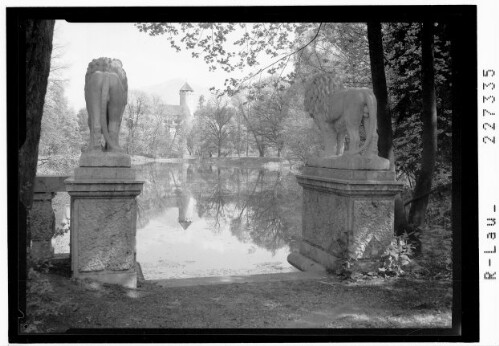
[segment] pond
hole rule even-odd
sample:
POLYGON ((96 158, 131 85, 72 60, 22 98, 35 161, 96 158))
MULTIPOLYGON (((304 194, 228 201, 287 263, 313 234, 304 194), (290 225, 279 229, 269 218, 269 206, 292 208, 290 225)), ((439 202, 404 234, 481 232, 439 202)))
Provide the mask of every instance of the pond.
POLYGON ((137 166, 137 177, 145 182, 142 194, 138 198, 137 239, 137 260, 140 264, 146 280, 233 275, 246 275, 297 271, 286 260, 288 254, 296 248, 301 231, 301 189, 287 166, 276 162, 240 166, 228 160, 213 162, 156 163, 137 166))

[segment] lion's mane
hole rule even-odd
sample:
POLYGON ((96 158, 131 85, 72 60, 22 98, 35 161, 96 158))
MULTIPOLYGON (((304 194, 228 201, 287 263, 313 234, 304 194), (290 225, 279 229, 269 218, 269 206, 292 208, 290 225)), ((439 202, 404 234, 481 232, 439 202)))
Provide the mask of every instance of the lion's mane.
POLYGON ((334 73, 330 72, 331 73, 325 73, 317 74, 311 78, 309 83, 307 84, 304 97, 304 105, 305 111, 309 113, 309 115, 313 117, 320 116, 325 116, 329 111, 329 106, 330 99, 329 95, 333 94, 337 90, 343 89, 343 85, 340 79, 334 73))
POLYGON ((110 72, 116 74, 119 78, 124 89, 125 97, 128 93, 128 89, 127 78, 126 73, 122 67, 122 62, 118 59, 114 59, 103 57, 97 58, 99 59, 94 59, 89 63, 85 77, 85 83, 87 84, 88 80, 92 74, 98 71, 103 72, 110 72))

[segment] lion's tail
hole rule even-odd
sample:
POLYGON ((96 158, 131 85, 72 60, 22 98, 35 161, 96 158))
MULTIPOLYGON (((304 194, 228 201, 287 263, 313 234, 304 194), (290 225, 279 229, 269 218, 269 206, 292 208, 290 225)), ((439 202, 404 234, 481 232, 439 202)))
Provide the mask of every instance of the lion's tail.
POLYGON ((104 77, 102 85, 101 98, 101 106, 100 119, 102 131, 106 143, 105 148, 108 149, 108 147, 112 145, 110 137, 108 130, 107 121, 107 110, 109 95, 109 75, 106 73, 104 73, 104 77))
POLYGON ((355 151, 350 153, 351 155, 359 153, 363 151, 370 146, 375 134, 377 130, 377 103, 373 94, 370 90, 364 93, 365 101, 366 105, 368 109, 369 125, 369 129, 366 129, 366 139, 363 145, 359 149, 355 151))

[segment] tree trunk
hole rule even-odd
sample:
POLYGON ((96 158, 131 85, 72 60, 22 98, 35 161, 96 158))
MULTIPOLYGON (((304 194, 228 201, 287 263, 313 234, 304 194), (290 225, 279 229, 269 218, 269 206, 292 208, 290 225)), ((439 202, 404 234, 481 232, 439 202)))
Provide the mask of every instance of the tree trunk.
POLYGON ((264 157, 264 147, 261 145, 257 145, 257 146, 259 153, 259 157, 264 157))
MULTIPOLYGON (((22 23, 20 30, 25 34, 25 59, 26 63, 25 68, 26 88, 25 103, 26 107, 25 122, 20 118, 19 149, 19 166, 18 170, 19 182, 18 188, 19 192, 19 203, 20 215, 27 215, 32 205, 33 199, 33 191, 38 159, 38 150, 41 128, 41 123, 50 67, 53 33, 55 20, 27 20, 22 23), (22 130, 25 124, 25 131, 22 130)), ((28 233, 27 238, 27 244, 29 247, 30 236, 28 223, 27 228, 28 233)), ((19 221, 26 222, 26 219, 19 221)))
POLYGON ((246 157, 250 156, 249 155, 249 138, 248 131, 246 128, 246 157))
MULTIPOLYGON (((423 195, 431 189, 432 178, 435 166, 437 146, 437 120, 436 99, 434 75, 433 38, 433 22, 425 21, 422 30, 422 89, 423 105, 422 116, 423 128, 422 139, 423 145, 421 166, 414 191, 414 196, 418 196, 423 195)), ((428 194, 412 203, 409 214, 409 223, 417 228, 423 225, 425 221, 425 215, 429 198, 428 194)))
POLYGON ((378 146, 379 156, 390 160, 390 166, 393 171, 395 170, 394 166, 393 137, 392 130, 390 108, 389 110, 387 88, 384 65, 384 60, 382 39, 381 22, 369 22, 367 26, 368 30, 369 53, 370 57, 373 89, 377 102, 377 123, 379 139, 378 146))
MULTIPOLYGON (((393 146, 393 137, 391 121, 391 116, 388 101, 388 96, 384 64, 381 24, 378 22, 369 22, 367 25, 368 31, 369 53, 370 56, 373 91, 377 100, 377 112, 378 142, 378 148, 379 156, 390 160, 390 170, 395 171, 394 153, 393 146)), ((398 235, 402 234, 407 227, 407 219, 401 195, 399 193, 395 198, 394 223, 395 233, 398 235)))
MULTIPOLYGON (((249 118, 244 112, 242 106, 241 109, 241 113, 247 124, 247 128, 252 134, 255 140, 256 145, 259 152, 259 157, 264 157, 264 146, 258 138, 258 137, 255 130, 252 126, 249 120, 249 118)), ((248 155, 248 141, 247 143, 247 147, 246 152, 247 150, 247 157, 248 155)))

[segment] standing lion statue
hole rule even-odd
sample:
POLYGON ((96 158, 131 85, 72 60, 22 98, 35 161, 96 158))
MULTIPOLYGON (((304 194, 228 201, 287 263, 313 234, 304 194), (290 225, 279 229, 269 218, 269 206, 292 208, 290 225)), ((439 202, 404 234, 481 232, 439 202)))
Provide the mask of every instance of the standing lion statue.
POLYGON ((345 89, 332 73, 313 76, 306 88, 304 102, 305 111, 312 117, 319 128, 325 143, 325 157, 332 157, 343 155, 354 155, 363 152, 363 156, 370 156, 377 155, 377 136, 376 99, 371 89, 363 88, 351 88, 345 89), (366 133, 366 139, 363 145, 359 148, 360 140, 359 129, 363 120, 366 133), (350 141, 348 150, 344 152, 345 140, 347 133, 350 141))
POLYGON ((101 151, 101 135, 103 135, 105 143, 103 151, 122 152, 119 143, 119 132, 122 118, 127 101, 127 97, 128 87, 126 74, 122 67, 121 60, 101 57, 89 63, 85 77, 85 98, 88 115, 88 123, 90 130, 90 134, 89 151, 101 151))

